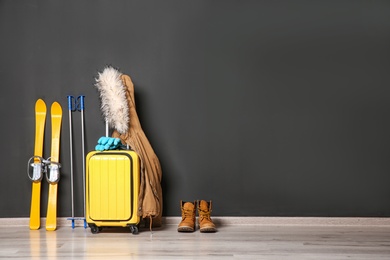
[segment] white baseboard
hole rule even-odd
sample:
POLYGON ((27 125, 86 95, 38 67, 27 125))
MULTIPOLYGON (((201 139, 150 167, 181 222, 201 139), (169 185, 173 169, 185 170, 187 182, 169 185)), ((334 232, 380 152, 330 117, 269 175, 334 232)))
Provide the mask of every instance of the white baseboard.
MULTIPOLYGON (((253 225, 276 226, 291 226, 295 225, 300 226, 368 226, 390 226, 390 218, 375 218, 347 217, 212 217, 213 221, 217 224, 226 225, 253 225)), ((181 217, 169 217, 165 218, 165 224, 173 224, 177 225, 181 221, 181 217)))
MULTIPOLYGON (((390 218, 378 218, 374 217, 370 218, 354 217, 212 217, 213 221, 218 225, 245 225, 280 226, 390 226, 390 218)), ((0 218, 0 226, 29 226, 29 218, 0 218)), ((164 217, 162 222, 166 225, 177 225, 180 221, 182 217, 164 217)), ((67 226, 71 227, 71 221, 66 218, 57 218, 57 224, 59 227, 63 226, 67 226)), ((83 226, 83 220, 75 220, 75 227, 83 226)), ((41 218, 41 225, 44 226, 45 222, 45 218, 41 218)))

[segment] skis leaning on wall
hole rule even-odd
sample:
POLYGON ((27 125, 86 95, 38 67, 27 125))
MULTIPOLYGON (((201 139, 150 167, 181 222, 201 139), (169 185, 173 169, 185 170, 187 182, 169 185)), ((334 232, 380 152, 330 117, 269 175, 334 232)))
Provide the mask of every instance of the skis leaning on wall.
POLYGON ((46 226, 46 230, 51 231, 56 230, 57 226, 57 192, 58 184, 60 177, 60 172, 59 170, 61 166, 59 162, 60 135, 62 118, 62 108, 58 102, 54 102, 51 107, 51 122, 52 128, 51 151, 51 156, 48 160, 48 171, 46 172, 47 176, 47 180, 49 184, 49 191, 47 211, 46 226))
POLYGON ((30 223, 29 225, 31 230, 36 230, 40 228, 40 212, 41 182, 44 170, 42 154, 43 154, 43 149, 44 135, 46 116, 46 103, 41 99, 37 99, 35 106, 35 139, 34 156, 30 159, 28 163, 28 167, 32 166, 32 177, 29 173, 29 176, 32 182, 32 193, 31 200, 30 219, 30 223))

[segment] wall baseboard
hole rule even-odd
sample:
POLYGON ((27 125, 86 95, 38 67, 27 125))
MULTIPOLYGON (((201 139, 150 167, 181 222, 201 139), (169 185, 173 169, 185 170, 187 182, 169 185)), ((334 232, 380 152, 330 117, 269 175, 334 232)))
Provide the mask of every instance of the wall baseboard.
MULTIPOLYGON (((212 217, 213 221, 218 225, 222 226, 241 225, 279 226, 390 226, 390 218, 380 218, 374 217, 370 218, 354 217, 212 217)), ((29 218, 0 218, 0 226, 29 226, 29 218)), ((164 217, 162 222, 166 225, 177 225, 180 221, 182 217, 164 217)), ((71 221, 66 218, 58 218, 57 223, 58 227, 67 226, 71 227, 71 221)), ((79 227, 83 226, 83 220, 75 220, 75 226, 79 227)), ((44 226, 45 222, 45 218, 41 218, 41 225, 44 226)))

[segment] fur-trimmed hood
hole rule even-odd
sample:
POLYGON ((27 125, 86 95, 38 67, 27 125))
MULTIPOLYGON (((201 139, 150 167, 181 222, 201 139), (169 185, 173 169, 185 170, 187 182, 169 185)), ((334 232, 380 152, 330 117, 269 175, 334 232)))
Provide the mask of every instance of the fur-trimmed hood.
POLYGON ((111 66, 106 66, 103 71, 98 73, 98 77, 95 79, 96 81, 95 85, 98 90, 100 94, 101 106, 101 110, 106 121, 109 127, 115 129, 120 133, 125 133, 128 131, 129 115, 129 110, 126 97, 126 88, 123 84, 121 77, 122 73, 116 69, 111 66))

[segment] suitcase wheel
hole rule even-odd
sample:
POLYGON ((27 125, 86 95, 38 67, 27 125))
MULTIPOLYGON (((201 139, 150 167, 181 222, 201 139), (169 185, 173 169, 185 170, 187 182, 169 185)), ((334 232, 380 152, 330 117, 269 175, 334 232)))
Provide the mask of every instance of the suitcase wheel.
POLYGON ((135 225, 130 225, 129 228, 130 228, 130 232, 133 234, 138 234, 138 227, 135 225))
POLYGON ((102 229, 102 227, 99 227, 93 224, 91 224, 89 225, 91 229, 91 233, 94 234, 95 234, 99 233, 102 229))

